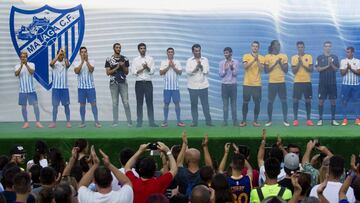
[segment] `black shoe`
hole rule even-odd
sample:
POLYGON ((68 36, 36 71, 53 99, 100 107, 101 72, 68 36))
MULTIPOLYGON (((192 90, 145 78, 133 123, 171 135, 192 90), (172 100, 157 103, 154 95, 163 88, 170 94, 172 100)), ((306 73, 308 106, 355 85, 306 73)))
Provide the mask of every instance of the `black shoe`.
POLYGON ((148 126, 150 127, 158 127, 160 126, 154 123, 153 123, 148 126))
POLYGON ((193 123, 189 126, 192 127, 197 127, 199 125, 197 123, 193 123))
POLYGON ((211 123, 207 123, 206 126, 212 127, 215 126, 211 123))

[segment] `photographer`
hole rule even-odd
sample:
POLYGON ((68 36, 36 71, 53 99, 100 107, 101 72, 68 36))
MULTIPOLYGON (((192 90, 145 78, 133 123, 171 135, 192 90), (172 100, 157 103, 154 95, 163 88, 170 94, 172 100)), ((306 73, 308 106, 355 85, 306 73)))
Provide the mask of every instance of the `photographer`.
POLYGON ((118 42, 113 45, 114 54, 110 57, 106 59, 105 65, 106 73, 110 78, 110 89, 112 100, 113 108, 113 122, 112 126, 114 127, 118 126, 118 114, 119 94, 120 94, 124 108, 128 124, 128 128, 132 126, 131 116, 128 95, 128 84, 126 78, 129 72, 129 60, 124 56, 120 54, 121 50, 121 46, 118 42))
POLYGON ((160 142, 149 144, 141 144, 138 150, 128 161, 125 166, 126 175, 131 181, 133 185, 134 195, 134 203, 145 203, 150 195, 154 193, 164 193, 177 172, 177 167, 176 162, 169 148, 165 144, 160 142), (139 169, 139 177, 135 176, 131 169, 135 164, 141 155, 146 151, 151 150, 155 150, 156 145, 156 149, 166 154, 170 163, 170 171, 156 178, 154 176, 156 169, 156 164, 154 159, 150 157, 146 157, 142 159, 138 165, 139 169))

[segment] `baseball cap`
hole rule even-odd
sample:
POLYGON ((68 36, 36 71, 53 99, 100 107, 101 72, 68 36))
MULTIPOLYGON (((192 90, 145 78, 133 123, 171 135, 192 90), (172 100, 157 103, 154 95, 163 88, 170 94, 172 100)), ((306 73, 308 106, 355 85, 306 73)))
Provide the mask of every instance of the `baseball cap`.
POLYGON ((299 167, 299 158, 297 154, 293 153, 288 153, 284 158, 284 167, 290 170, 297 170, 299 167))
POLYGON ((21 145, 15 145, 10 151, 10 155, 19 154, 25 154, 26 152, 23 146, 21 145))

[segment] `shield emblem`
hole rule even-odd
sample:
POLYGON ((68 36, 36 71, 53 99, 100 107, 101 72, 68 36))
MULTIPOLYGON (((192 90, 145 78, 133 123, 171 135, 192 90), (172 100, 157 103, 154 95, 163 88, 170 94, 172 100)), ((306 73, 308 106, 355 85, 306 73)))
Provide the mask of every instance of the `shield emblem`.
POLYGON ((36 79, 45 89, 49 90, 52 86, 52 79, 49 70, 49 64, 52 59, 55 58, 57 51, 62 48, 65 49, 66 55, 68 57, 70 64, 73 62, 81 46, 83 40, 85 25, 84 11, 81 5, 67 9, 57 9, 46 5, 42 7, 34 10, 25 10, 12 6, 10 13, 10 34, 16 53, 20 56, 21 51, 26 51, 28 54, 28 61, 33 62, 36 68, 34 75, 36 79))

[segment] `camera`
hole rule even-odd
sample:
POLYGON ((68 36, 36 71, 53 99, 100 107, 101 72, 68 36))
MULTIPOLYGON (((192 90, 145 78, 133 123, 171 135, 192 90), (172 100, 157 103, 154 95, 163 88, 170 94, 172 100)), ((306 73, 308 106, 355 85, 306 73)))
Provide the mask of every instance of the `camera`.
POLYGON ((156 143, 151 143, 148 145, 148 149, 153 150, 158 150, 157 143, 155 142, 156 143))

